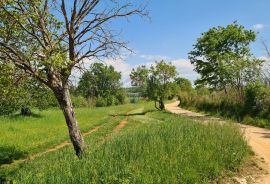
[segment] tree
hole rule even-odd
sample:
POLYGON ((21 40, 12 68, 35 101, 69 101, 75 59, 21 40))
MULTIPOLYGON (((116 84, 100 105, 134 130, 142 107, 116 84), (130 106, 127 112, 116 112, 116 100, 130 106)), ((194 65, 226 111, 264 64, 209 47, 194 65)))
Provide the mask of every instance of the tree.
POLYGON ((144 8, 134 6, 130 3, 111 0, 106 1, 106 4, 99 0, 61 0, 57 1, 53 0, 7 0, 5 1, 0 1, 0 59, 5 62, 12 62, 16 67, 21 69, 50 88, 53 92, 63 112, 69 132, 70 138, 77 156, 81 158, 84 148, 84 141, 77 123, 69 92, 69 78, 73 69, 82 67, 82 63, 87 59, 101 59, 105 57, 114 56, 118 55, 121 48, 127 48, 125 43, 118 39, 119 34, 112 30, 110 24, 114 19, 134 15, 145 15, 144 8))
POLYGON ((179 86, 181 91, 191 92, 193 89, 191 82, 187 79, 185 78, 179 77, 175 79, 175 83, 179 85, 177 86, 179 86))
MULTIPOLYGON (((227 91, 227 87, 234 87, 241 93, 243 90, 243 86, 247 81, 252 80, 256 80, 259 74, 259 69, 261 65, 262 61, 254 58, 250 52, 249 46, 251 42, 255 41, 256 37, 256 33, 251 30, 247 30, 242 26, 237 24, 237 22, 236 22, 225 27, 215 27, 204 33, 202 35, 194 46, 194 50, 189 53, 189 58, 191 63, 195 65, 195 70, 201 75, 200 79, 195 82, 198 84, 203 84, 208 85, 213 88, 219 90, 221 89, 227 91)), ((240 97, 243 94, 239 94, 240 97)))
POLYGON ((141 94, 141 95, 145 97, 147 94, 146 95, 147 87, 147 82, 149 73, 149 69, 147 69, 145 65, 140 65, 142 66, 139 66, 135 69, 133 68, 130 75, 131 83, 132 86, 137 87, 138 87, 141 94))
POLYGON ((124 102, 123 97, 121 85, 121 73, 116 71, 115 70, 113 66, 107 66, 101 63, 95 63, 90 66, 89 70, 84 73, 81 78, 78 85, 77 90, 80 94, 81 94, 86 98, 104 99, 106 102, 105 106, 106 105, 112 105, 122 103, 124 102), (115 102, 111 102, 112 98, 113 99, 117 100, 115 102))
POLYGON ((179 77, 175 79, 175 82, 179 88, 178 97, 178 98, 180 101, 180 103, 182 103, 184 99, 188 97, 192 97, 194 95, 195 91, 192 86, 191 82, 187 79, 185 78, 179 77))
POLYGON ((132 84, 135 84, 139 86, 145 86, 146 84, 146 94, 148 98, 155 101, 155 107, 159 110, 164 110, 165 106, 164 105, 164 100, 170 96, 176 93, 177 86, 176 85, 172 80, 177 74, 176 69, 177 68, 170 63, 167 63, 163 60, 159 62, 157 62, 148 69, 144 66, 140 66, 136 69, 137 70, 133 69, 131 75, 132 84), (157 103, 158 101, 159 105, 157 107, 157 103))

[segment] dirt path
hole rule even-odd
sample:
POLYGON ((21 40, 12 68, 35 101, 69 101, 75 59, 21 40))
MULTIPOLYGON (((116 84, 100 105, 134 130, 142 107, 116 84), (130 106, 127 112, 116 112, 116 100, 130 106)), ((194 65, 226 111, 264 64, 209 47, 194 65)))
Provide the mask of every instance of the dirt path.
POLYGON ((120 122, 113 130, 114 133, 118 133, 128 122, 128 116, 126 116, 125 119, 120 122))
MULTIPOLYGON (((270 184, 270 130, 255 127, 241 124, 240 126, 243 131, 246 138, 249 144, 257 156, 264 159, 265 164, 259 166, 263 167, 263 169, 267 171, 268 174, 266 174, 259 178, 256 182, 258 184, 270 184)), ((176 114, 181 114, 190 117, 194 119, 205 121, 217 120, 220 121, 225 122, 225 121, 218 118, 213 117, 190 111, 178 107, 179 101, 174 102, 169 104, 166 104, 166 110, 176 114)))

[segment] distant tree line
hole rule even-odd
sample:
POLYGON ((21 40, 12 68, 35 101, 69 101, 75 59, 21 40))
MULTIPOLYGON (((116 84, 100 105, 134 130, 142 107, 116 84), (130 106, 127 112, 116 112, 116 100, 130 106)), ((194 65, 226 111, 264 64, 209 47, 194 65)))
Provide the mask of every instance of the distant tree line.
MULTIPOLYGON (((5 115, 20 111, 24 115, 31 115, 31 109, 35 109, 44 110, 48 108, 58 107, 58 104, 52 92, 43 84, 35 80, 30 76, 15 68, 12 64, 6 65, 0 63, 0 115, 5 115)), ((73 105, 76 107, 97 107, 123 104, 126 100, 126 94, 121 84, 121 74, 115 70, 113 66, 107 66, 101 63, 93 63, 89 69, 85 71, 80 79, 78 86, 71 86, 71 97, 74 101, 73 105)))

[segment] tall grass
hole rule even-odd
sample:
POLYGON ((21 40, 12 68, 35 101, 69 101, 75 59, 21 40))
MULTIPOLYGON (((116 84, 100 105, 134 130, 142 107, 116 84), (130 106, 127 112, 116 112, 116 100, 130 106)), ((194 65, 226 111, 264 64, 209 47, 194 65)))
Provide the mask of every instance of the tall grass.
POLYGON ((268 107, 269 102, 266 103, 262 100, 256 98, 250 100, 249 98, 245 97, 245 99, 239 100, 239 97, 235 97, 235 95, 231 94, 225 94, 222 92, 215 92, 215 93, 204 95, 192 94, 194 95, 186 95, 181 97, 181 106, 188 109, 207 113, 213 115, 218 116, 240 122, 246 124, 252 125, 264 128, 270 128, 270 122, 269 105, 268 107), (255 99, 260 102, 254 102, 255 99))
POLYGON ((249 149, 238 127, 231 124, 226 124, 222 125, 217 123, 202 124, 183 117, 163 112, 153 112, 146 115, 140 115, 130 116, 128 125, 118 134, 114 135, 110 132, 116 124, 118 120, 112 118, 103 128, 86 138, 89 147, 86 155, 82 160, 78 160, 75 156, 71 147, 66 148, 57 152, 48 154, 15 168, 10 168, 4 171, 4 176, 19 183, 107 183, 169 183, 184 183, 188 184, 197 183, 209 183, 217 179, 225 173, 229 171, 236 171, 239 167, 246 156, 248 156, 249 149))

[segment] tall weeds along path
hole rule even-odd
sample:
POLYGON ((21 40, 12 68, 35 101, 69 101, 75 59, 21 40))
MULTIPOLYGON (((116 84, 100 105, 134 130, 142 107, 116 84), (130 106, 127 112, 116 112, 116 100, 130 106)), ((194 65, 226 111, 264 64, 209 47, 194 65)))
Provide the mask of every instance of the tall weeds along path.
MULTIPOLYGON (((256 184, 270 184, 270 130, 256 127, 242 124, 238 126, 240 126, 249 144, 257 156, 264 159, 266 165, 262 166, 267 172, 268 173, 264 175, 256 181, 256 184)), ((187 116, 193 119, 205 121, 218 121, 223 123, 225 121, 218 118, 213 117, 190 111, 183 109, 177 106, 181 102, 178 101, 165 105, 166 109, 170 112, 187 116)))

